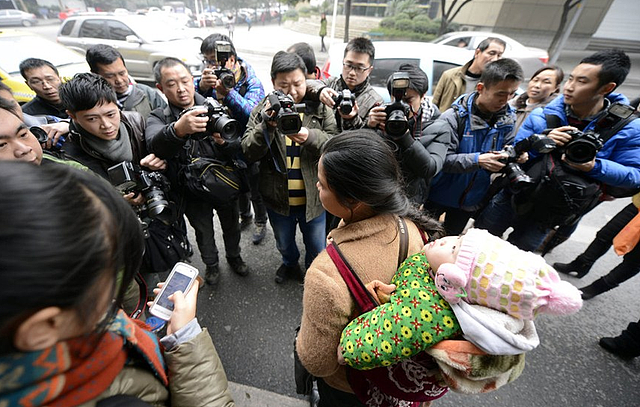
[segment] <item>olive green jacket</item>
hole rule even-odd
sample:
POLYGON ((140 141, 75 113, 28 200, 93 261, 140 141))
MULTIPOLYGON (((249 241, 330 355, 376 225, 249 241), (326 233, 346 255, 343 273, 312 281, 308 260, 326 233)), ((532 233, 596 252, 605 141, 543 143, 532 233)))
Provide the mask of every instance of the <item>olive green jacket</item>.
MULTIPOLYGON (((289 201, 288 180, 286 166, 286 144, 284 136, 275 128, 267 125, 261 116, 266 99, 263 99, 253 110, 241 142, 243 152, 246 159, 250 162, 260 162, 260 191, 267 207, 276 212, 285 216, 289 216, 289 201)), ((300 159, 306 197, 306 220, 309 221, 319 216, 324 210, 320 202, 316 184, 318 180, 317 167, 321 149, 324 143, 333 135, 337 134, 338 130, 333 111, 321 103, 308 103, 302 119, 302 126, 309 130, 309 136, 305 143, 301 144, 300 159)))
POLYGON ((432 102, 443 112, 449 108, 458 97, 465 93, 466 87, 465 74, 473 61, 473 59, 460 67, 450 69, 444 72, 440 78, 433 93, 433 97, 432 102))

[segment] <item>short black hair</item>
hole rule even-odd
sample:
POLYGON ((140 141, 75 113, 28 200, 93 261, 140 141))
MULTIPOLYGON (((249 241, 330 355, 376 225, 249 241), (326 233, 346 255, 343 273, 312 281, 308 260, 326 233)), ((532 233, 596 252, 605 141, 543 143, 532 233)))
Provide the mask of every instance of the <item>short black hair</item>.
POLYGON ((606 49, 595 53, 582 59, 579 64, 585 64, 600 65, 601 69, 598 75, 598 79, 600 87, 614 81, 616 88, 624 82, 630 70, 631 63, 627 54, 620 49, 606 49))
POLYGON ((119 59, 121 59, 124 65, 124 58, 118 50, 111 46, 103 44, 98 44, 89 48, 86 52, 86 60, 90 67, 91 72, 98 73, 98 65, 109 65, 115 62, 119 59))
POLYGON ((159 61, 158 61, 154 67, 154 74, 155 80, 157 84, 161 84, 162 78, 162 70, 165 68, 169 68, 177 65, 181 65, 185 67, 190 73, 189 69, 184 62, 179 59, 172 57, 167 57, 159 61))
POLYGON ((93 73, 80 73, 75 75, 72 79, 62 84, 59 89, 60 98, 64 107, 71 112, 85 111, 106 103, 117 103, 117 97, 115 92, 109 83, 102 77, 93 73))
POLYGON ((20 63, 19 68, 21 74, 24 79, 27 80, 26 72, 30 70, 39 68, 44 66, 48 66, 54 71, 57 76, 59 76, 59 73, 56 67, 50 62, 42 59, 36 58, 29 58, 24 60, 20 63))
POLYGON ((215 52, 216 48, 216 42, 220 41, 224 41, 229 42, 231 50, 231 54, 237 59, 237 54, 235 48, 231 39, 226 35, 219 33, 214 33, 205 38, 202 42, 200 48, 200 52, 203 54, 207 54, 215 52))
POLYGON ((368 55, 370 59, 369 63, 373 63, 375 56, 375 48, 372 41, 370 39, 363 37, 357 37, 350 40, 347 44, 344 51, 344 57, 349 52, 363 53, 368 55))
POLYGON ((512 80, 522 82, 524 78, 523 70, 519 63, 512 59, 506 58, 502 58, 487 64, 481 75, 479 82, 482 82, 487 89, 505 80, 512 80))
MULTIPOLYGON (((425 72, 420 69, 417 65, 408 63, 400 65, 396 71, 399 72, 405 72, 409 74, 410 81, 409 88, 417 92, 421 97, 428 91, 429 87, 428 78, 425 72)), ((387 80, 387 89, 391 94, 391 79, 392 75, 391 74, 387 80)))
POLYGON ((476 49, 482 51, 482 52, 486 50, 490 45, 492 43, 496 43, 502 46, 504 51, 505 48, 506 50, 506 42, 503 40, 499 38, 495 37, 489 37, 480 42, 476 49))
POLYGON ((9 100, 2 97, 0 97, 0 109, 4 110, 12 114, 22 120, 19 115, 17 109, 21 109, 18 103, 14 100, 9 100))
POLYGON ((279 51, 274 55, 271 67, 271 79, 274 80, 279 73, 286 73, 294 71, 299 69, 305 74, 307 73, 305 64, 301 57, 295 53, 290 53, 283 51, 279 51))
POLYGON ((313 48, 309 44, 305 42, 300 42, 295 44, 294 44, 287 49, 287 52, 291 52, 295 53, 301 57, 304 62, 306 67, 307 73, 315 72, 317 62, 313 48))

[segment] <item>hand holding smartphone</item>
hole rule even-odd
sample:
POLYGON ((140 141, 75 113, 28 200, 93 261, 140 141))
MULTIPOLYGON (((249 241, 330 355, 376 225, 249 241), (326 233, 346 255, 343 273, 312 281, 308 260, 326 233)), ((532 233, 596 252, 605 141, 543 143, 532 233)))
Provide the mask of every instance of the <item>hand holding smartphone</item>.
POLYGON ((151 314, 164 320, 170 320, 174 308, 174 304, 168 297, 175 293, 176 291, 180 291, 186 295, 199 274, 198 270, 194 267, 188 264, 181 262, 176 263, 164 284, 160 292, 156 297, 149 310, 151 314))

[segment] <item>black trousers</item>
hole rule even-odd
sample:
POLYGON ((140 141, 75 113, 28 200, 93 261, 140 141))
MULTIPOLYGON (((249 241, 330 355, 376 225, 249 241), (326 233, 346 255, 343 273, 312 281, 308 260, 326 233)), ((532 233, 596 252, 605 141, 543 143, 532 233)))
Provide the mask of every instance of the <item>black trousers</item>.
POLYGON ((424 206, 424 211, 436 219, 446 212, 444 224, 445 231, 448 236, 456 236, 462 233, 469 219, 475 215, 475 211, 466 211, 458 208, 448 207, 429 201, 427 201, 424 206))
MULTIPOLYGON (((613 244, 613 239, 638 213, 638 209, 633 204, 629 204, 617 214, 605 225, 598 231, 595 238, 583 253, 578 256, 577 260, 591 265, 608 251, 613 244)), ((624 255, 623 261, 602 278, 611 286, 615 287, 634 276, 640 272, 640 244, 638 244, 628 253, 624 255)))
POLYGON ((261 225, 266 225, 268 219, 267 216, 267 210, 262 197, 259 191, 259 163, 257 162, 252 164, 247 168, 247 172, 249 179, 249 183, 250 191, 240 195, 239 199, 240 213, 243 218, 248 218, 251 213, 251 207, 253 204, 253 210, 255 214, 255 223, 261 225))
POLYGON ((218 251, 216 244, 214 232, 213 211, 215 209, 221 225, 227 260, 240 257, 240 242, 241 234, 239 220, 239 209, 237 200, 226 205, 215 206, 208 202, 190 196, 186 198, 186 215, 191 225, 195 231, 197 244, 203 261, 206 266, 214 266, 219 264, 218 251))

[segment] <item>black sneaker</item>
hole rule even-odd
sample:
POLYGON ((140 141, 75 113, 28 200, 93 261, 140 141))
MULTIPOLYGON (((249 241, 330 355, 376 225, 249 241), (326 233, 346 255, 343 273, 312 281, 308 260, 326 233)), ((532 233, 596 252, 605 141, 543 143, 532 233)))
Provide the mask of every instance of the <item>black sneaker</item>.
POLYGON ((220 279, 219 265, 214 265, 216 266, 206 266, 205 280, 206 284, 212 286, 216 286, 220 279))
POLYGON ((614 354, 622 359, 629 360, 634 358, 640 356, 640 348, 637 347, 637 343, 633 344, 623 338, 619 336, 620 337, 604 337, 599 340, 599 345, 603 348, 609 352, 614 354))
POLYGON ((256 223, 254 232, 252 237, 252 241, 254 245, 260 244, 262 242, 266 235, 266 224, 257 224, 256 223))
POLYGON ((233 272, 241 276, 247 276, 250 272, 250 270, 246 263, 245 263, 241 257, 236 257, 238 258, 234 258, 228 259, 228 262, 233 272))

